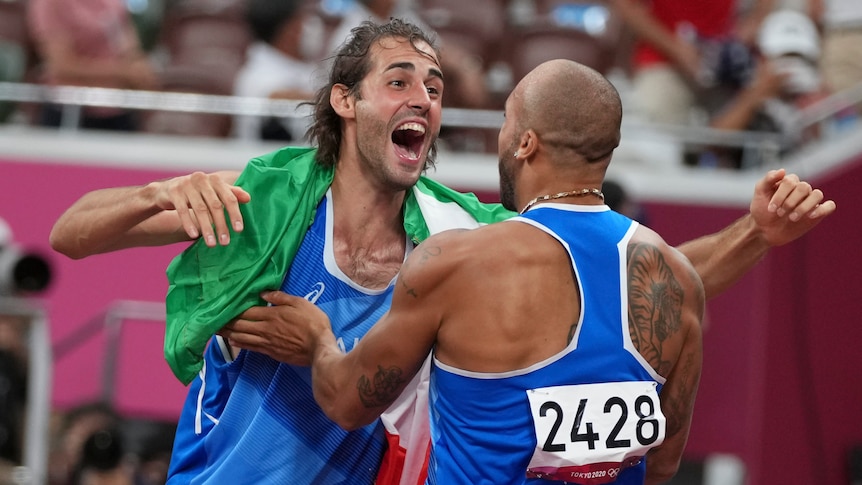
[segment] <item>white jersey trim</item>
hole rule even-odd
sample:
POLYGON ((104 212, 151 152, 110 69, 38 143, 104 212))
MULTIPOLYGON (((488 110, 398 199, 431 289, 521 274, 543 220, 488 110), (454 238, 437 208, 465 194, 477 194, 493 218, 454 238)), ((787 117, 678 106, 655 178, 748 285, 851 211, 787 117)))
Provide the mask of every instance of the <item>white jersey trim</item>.
POLYGON ((552 202, 543 202, 539 204, 532 206, 527 212, 540 208, 552 208, 560 210, 564 210, 574 212, 588 212, 593 213, 611 211, 610 207, 606 205, 591 205, 567 204, 552 202))
POLYGON ((196 435, 202 435, 202 414, 204 414, 202 410, 202 401, 205 393, 206 385, 206 360, 204 360, 203 365, 199 373, 199 377, 202 381, 200 389, 197 396, 195 418, 195 429, 194 431, 196 435))
MULTIPOLYGON (((464 370, 441 362, 434 355, 434 362, 436 366, 453 374, 478 379, 498 379, 523 375, 545 367, 558 360, 577 347, 584 317, 584 306, 583 295, 579 294, 581 311, 576 332, 568 346, 560 352, 530 366, 520 369, 497 373, 486 373, 464 370)), ((627 287, 624 283, 620 288, 621 303, 620 307, 623 342, 623 348, 630 353, 647 372, 654 379, 662 385, 666 382, 666 378, 658 374, 655 370, 635 348, 630 335, 628 325, 628 296, 627 287)), ((573 259, 568 244, 547 227, 533 220, 516 216, 503 222, 514 221, 529 224, 551 235, 561 243, 569 255, 571 265, 579 287, 581 287, 581 281, 577 266, 573 259)), ((625 283, 627 279, 627 245, 639 226, 638 222, 634 221, 618 245, 620 265, 620 281, 625 283)), ((574 212, 603 212, 611 210, 607 205, 578 205, 551 203, 546 203, 536 207, 547 207, 574 212)))
MULTIPOLYGON (((341 270, 336 262, 334 254, 334 217, 331 188, 325 193, 326 203, 325 230, 325 238, 323 254, 323 261, 325 269, 330 275, 356 290, 364 294, 374 296, 382 294, 388 290, 395 282, 397 275, 392 278, 386 287, 379 289, 371 289, 363 286, 355 282, 341 270)), ((405 260, 412 250, 413 244, 406 235, 405 237, 406 243, 405 260)))
POLYGON ((231 363, 234 361, 234 357, 229 346, 225 341, 223 337, 219 335, 215 335, 214 340, 219 350, 222 357, 226 363, 231 363))

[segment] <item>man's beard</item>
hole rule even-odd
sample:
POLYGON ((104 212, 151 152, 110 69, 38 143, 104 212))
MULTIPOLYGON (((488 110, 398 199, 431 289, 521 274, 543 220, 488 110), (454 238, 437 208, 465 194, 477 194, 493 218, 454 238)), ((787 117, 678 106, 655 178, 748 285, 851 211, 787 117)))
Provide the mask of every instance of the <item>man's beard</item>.
POLYGON ((515 188, 514 173, 511 153, 513 153, 514 147, 514 143, 511 148, 506 151, 500 158, 498 166, 499 173, 500 197, 502 206, 511 211, 517 211, 515 204, 515 188))

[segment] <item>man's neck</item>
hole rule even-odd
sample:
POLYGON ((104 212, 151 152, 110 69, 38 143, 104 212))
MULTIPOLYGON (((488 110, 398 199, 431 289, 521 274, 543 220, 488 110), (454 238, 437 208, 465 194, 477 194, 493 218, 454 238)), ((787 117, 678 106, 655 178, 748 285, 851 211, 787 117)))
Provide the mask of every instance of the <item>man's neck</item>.
POLYGON ((355 282, 369 288, 381 288, 387 286, 398 271, 403 261, 406 249, 406 236, 403 226, 402 207, 405 195, 403 191, 386 192, 372 186, 363 179, 346 182, 336 174, 332 187, 335 259, 340 269, 355 282))
POLYGON ((384 230, 388 227, 398 229, 402 234, 402 208, 407 191, 390 190, 382 189, 372 181, 368 180, 357 174, 347 174, 342 171, 337 170, 331 187, 336 225, 348 229, 353 233, 359 233, 364 232, 364 228, 374 231, 384 230))

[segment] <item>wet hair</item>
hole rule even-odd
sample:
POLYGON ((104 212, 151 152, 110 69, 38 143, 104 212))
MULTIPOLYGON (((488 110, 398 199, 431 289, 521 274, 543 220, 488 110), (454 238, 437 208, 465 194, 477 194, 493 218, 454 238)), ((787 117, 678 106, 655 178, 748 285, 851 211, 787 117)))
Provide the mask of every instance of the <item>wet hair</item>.
MULTIPOLYGON (((330 104, 330 92, 336 84, 346 85, 350 94, 361 100, 361 82, 371 69, 372 63, 370 52, 373 45, 387 38, 403 39, 409 41, 417 52, 422 52, 417 44, 424 42, 432 48, 438 59, 440 55, 435 36, 425 32, 416 25, 394 17, 389 22, 381 24, 367 21, 352 29, 347 39, 339 48, 331 60, 331 67, 327 84, 318 89, 312 101, 308 102, 312 107, 312 122, 306 133, 307 139, 318 147, 316 158, 317 163, 329 168, 336 164, 339 157, 342 138, 342 119, 330 104)), ((430 150, 426 162, 426 167, 433 166, 436 153, 436 141, 430 150)))

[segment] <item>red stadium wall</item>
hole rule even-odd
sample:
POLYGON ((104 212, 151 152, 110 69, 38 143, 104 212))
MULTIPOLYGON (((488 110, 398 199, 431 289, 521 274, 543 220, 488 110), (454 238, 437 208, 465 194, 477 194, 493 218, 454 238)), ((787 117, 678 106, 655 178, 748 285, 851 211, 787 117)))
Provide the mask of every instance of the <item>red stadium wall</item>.
MULTIPOLYGON (((862 443, 862 353, 856 348, 862 340, 858 303, 862 290, 857 246, 862 239, 855 206, 862 180, 861 158, 816 182, 839 204, 839 211, 804 239, 773 251, 734 288, 709 302, 703 374, 687 456, 697 460, 717 452, 735 453, 745 461, 750 485, 798 483, 840 485, 848 483, 845 457, 851 445, 862 443)), ((65 353, 56 356, 53 380, 53 405, 61 409, 101 396, 105 337, 101 331, 71 350, 66 344, 85 326, 104 317, 104 311, 118 300, 163 301, 166 290, 165 267, 182 246, 136 249, 75 261, 51 252, 47 242, 50 228, 61 212, 85 192, 102 187, 137 184, 176 174, 168 170, 125 169, 25 160, 0 155, 0 215, 12 228, 17 244, 50 257, 55 276, 52 286, 39 298, 47 308, 54 346, 65 353)), ((122 335, 115 381, 116 402, 120 410, 135 417, 176 418, 185 390, 172 376, 161 356, 162 323, 129 320, 122 335)), ((719 229, 744 213, 741 209, 645 202, 648 223, 674 245, 719 229)), ((493 201, 497 194, 479 192, 482 198, 493 201)))
MULTIPOLYGON (((708 302, 704 347, 704 367, 687 454, 695 460, 717 452, 735 453, 745 461, 750 485, 808 484, 841 485, 849 483, 846 458, 851 447, 862 445, 862 354, 858 347, 862 337, 858 304, 862 291, 858 245, 862 237, 857 210, 860 199, 858 188, 862 182, 862 157, 814 182, 839 204, 838 211, 805 237, 773 251, 734 287, 708 302)), ((719 229, 745 212, 740 210, 647 204, 648 223, 674 245, 719 229)))
MULTIPOLYGON (((65 209, 87 191, 111 186, 140 184, 175 174, 153 171, 79 166, 64 164, 25 162, 0 158, 0 215, 11 227, 17 245, 49 258, 53 271, 53 280, 46 293, 38 295, 47 308, 52 341, 56 349, 64 353, 55 356, 53 383, 53 400, 56 407, 65 408, 101 397, 106 336, 101 330, 71 346, 77 333, 94 322, 104 320, 104 312, 117 300, 164 301, 167 285, 164 269, 181 247, 141 248, 75 261, 52 251, 47 239, 53 223, 65 209)), ((123 412, 162 419, 177 419, 185 389, 172 375, 162 357, 162 322, 130 322, 123 328, 121 352, 118 357, 117 404, 123 412)))

